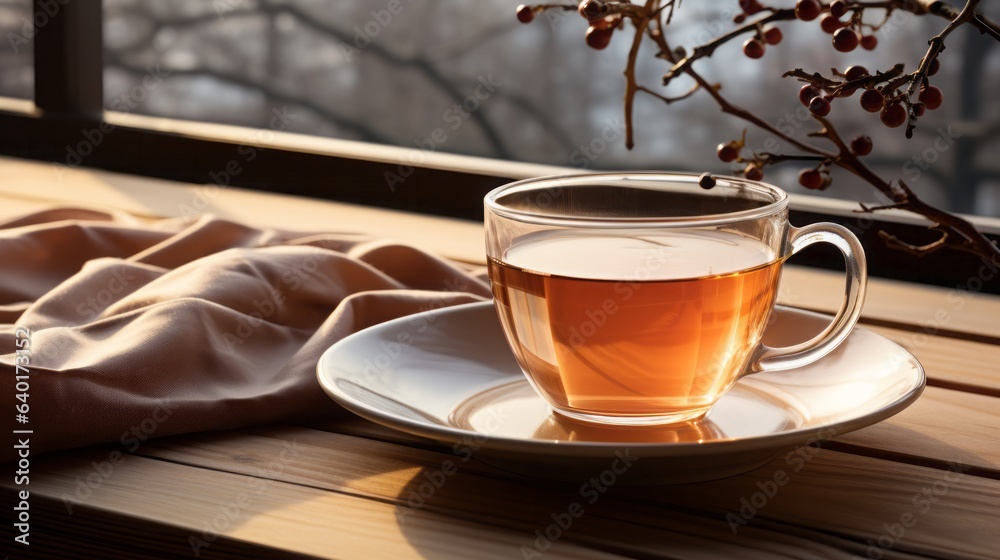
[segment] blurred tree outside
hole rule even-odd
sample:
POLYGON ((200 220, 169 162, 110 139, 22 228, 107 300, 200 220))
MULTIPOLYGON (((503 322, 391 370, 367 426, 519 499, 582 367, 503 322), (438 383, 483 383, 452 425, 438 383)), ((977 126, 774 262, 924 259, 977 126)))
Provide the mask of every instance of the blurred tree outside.
MULTIPOLYGON (((623 71, 629 40, 619 33, 605 51, 592 51, 583 42, 584 21, 572 13, 523 26, 514 17, 515 0, 442 0, 434 2, 403 0, 177 0, 169 2, 105 0, 105 96, 109 107, 143 80, 150 67, 160 67, 171 75, 131 110, 135 113, 265 128, 281 107, 295 115, 284 130, 298 133, 439 150, 456 153, 602 170, 649 169, 726 172, 728 167, 715 157, 715 145, 740 136, 741 123, 719 112, 708 97, 699 95, 669 107, 647 95, 638 97, 636 149, 624 148, 622 115, 623 71)), ((1000 71, 1000 51, 992 40, 965 29, 952 35, 934 83, 944 90, 946 105, 923 118, 912 141, 903 139, 902 129, 888 130, 849 99, 834 106, 845 135, 866 130, 877 146, 869 162, 884 176, 903 178, 926 201, 954 211, 1000 216, 1000 71)), ((805 134, 815 123, 796 114, 798 81, 779 78, 783 71, 798 67, 811 71, 859 64, 884 70, 900 60, 912 68, 922 56, 928 38, 946 24, 943 19, 899 14, 878 33, 879 47, 873 52, 837 53, 816 22, 781 23, 785 41, 757 61, 743 57, 736 42, 720 50, 701 66, 707 78, 719 81, 734 100, 775 123, 791 124, 805 134)), ((21 32, 31 0, 0 0, 0 29, 7 44, 0 51, 0 96, 31 98, 31 44, 14 51, 8 37, 21 32)), ((672 44, 693 47, 732 27, 737 0, 684 3, 668 32, 672 44)), ((875 192, 849 175, 837 174, 834 187, 821 195, 874 203, 875 192)), ((650 55, 640 57, 639 75, 646 86, 656 89, 667 67, 650 55)), ((799 168, 793 164, 769 170, 767 180, 791 192, 806 192, 794 180, 799 168)), ((749 145, 761 149, 767 139, 751 131, 749 145)), ((1000 16, 1000 4, 984 3, 987 15, 1000 16)))

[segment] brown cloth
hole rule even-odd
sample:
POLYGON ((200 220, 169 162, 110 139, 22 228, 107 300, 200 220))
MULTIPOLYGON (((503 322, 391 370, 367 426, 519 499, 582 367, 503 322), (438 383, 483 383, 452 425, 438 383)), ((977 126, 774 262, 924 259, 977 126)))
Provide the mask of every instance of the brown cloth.
MULTIPOLYGON (((104 442, 118 442, 131 452, 148 438, 216 429, 230 429, 265 423, 306 421, 342 411, 321 391, 314 372, 319 357, 331 344, 356 331, 406 314, 489 298, 490 291, 481 271, 474 273, 410 246, 347 233, 303 233, 257 228, 207 216, 192 222, 174 219, 146 223, 129 216, 76 209, 56 209, 0 223, 0 407, 7 414, 9 430, 29 430, 31 454, 104 442), (19 355, 28 375, 14 370, 19 355), (23 410, 28 422, 17 419, 23 410)), ((13 459, 16 451, 7 444, 1 460, 13 459)))

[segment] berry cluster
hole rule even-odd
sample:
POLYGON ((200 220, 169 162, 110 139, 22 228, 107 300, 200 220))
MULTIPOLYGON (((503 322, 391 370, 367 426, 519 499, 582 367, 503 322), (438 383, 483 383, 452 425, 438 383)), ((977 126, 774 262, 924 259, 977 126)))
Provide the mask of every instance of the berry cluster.
POLYGON ((758 59, 764 56, 765 50, 765 45, 777 45, 782 41, 783 35, 780 29, 774 26, 766 26, 759 29, 754 37, 747 39, 743 44, 743 52, 748 58, 758 59))
MULTIPOLYGON (((782 41, 783 35, 780 29, 772 25, 758 26, 754 37, 747 39, 743 44, 743 51, 746 56, 753 59, 758 59, 764 57, 766 45, 777 45, 782 41)), ((766 9, 756 0, 740 0, 740 6, 743 11, 734 17, 734 22, 740 24, 745 22, 747 16, 756 14, 766 9)))
MULTIPOLYGON (((943 101, 943 94, 938 87, 930 85, 925 77, 921 85, 917 103, 910 103, 902 87, 907 82, 894 79, 890 73, 872 75, 864 66, 851 66, 842 73, 838 73, 844 81, 820 80, 802 86, 799 92, 799 99, 815 116, 824 117, 830 113, 832 101, 836 98, 852 97, 858 90, 862 90, 859 100, 861 106, 866 112, 879 113, 882 124, 890 128, 900 127, 907 121, 909 108, 909 117, 915 119, 920 117, 928 110, 934 110, 940 107, 943 101)), ((938 60, 934 59, 929 65, 927 75, 931 76, 937 73, 940 67, 938 60)))
MULTIPOLYGON (((593 49, 601 50, 609 46, 614 30, 621 27, 623 19, 621 12, 614 13, 609 8, 608 4, 601 0, 582 0, 577 7, 578 13, 589 22, 585 35, 586 44, 593 49)), ((522 23, 531 23, 534 19, 536 12, 541 11, 546 6, 530 6, 522 4, 516 8, 517 19, 522 23)))
MULTIPOLYGON (((863 9, 856 9, 846 22, 841 19, 851 10, 847 1, 835 0, 828 5, 824 5, 818 0, 798 0, 795 7, 795 18, 804 21, 810 21, 819 18, 822 30, 831 35, 834 48, 840 52, 851 52, 859 46, 870 51, 877 47, 878 41, 874 35, 863 33, 863 28, 867 25, 862 22, 863 9)), ((778 44, 782 38, 781 32, 777 27, 769 26, 758 29, 756 36, 745 41, 743 45, 743 53, 750 58, 756 59, 763 57, 765 44, 778 44)), ((733 18, 736 23, 743 23, 748 15, 753 15, 765 9, 757 0, 741 0, 740 4, 743 11, 733 18)))
POLYGON ((620 13, 610 14, 607 4, 599 0, 582 0, 578 6, 578 13, 587 20, 589 24, 585 34, 586 44, 593 49, 600 50, 605 48, 609 45, 613 32, 621 26, 623 19, 620 13))
POLYGON ((857 8, 846 22, 841 19, 852 9, 846 0, 835 0, 828 5, 824 5, 818 0, 798 0, 795 7, 795 14, 798 19, 804 21, 811 21, 819 18, 821 27, 824 32, 833 35, 832 42, 835 49, 840 52, 850 52, 856 49, 859 45, 866 50, 874 50, 879 42, 873 34, 863 35, 862 10, 857 8))

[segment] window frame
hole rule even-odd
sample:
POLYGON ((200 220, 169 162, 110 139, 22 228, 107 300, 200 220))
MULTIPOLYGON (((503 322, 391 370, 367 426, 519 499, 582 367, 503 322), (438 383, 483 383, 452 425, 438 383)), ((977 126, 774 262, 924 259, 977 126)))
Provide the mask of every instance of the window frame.
MULTIPOLYGON (((0 98, 0 127, 8 133, 0 135, 0 155, 52 162, 56 169, 77 163, 69 153, 82 142, 99 138, 79 164, 111 171, 199 184, 214 184, 337 201, 477 221, 483 220, 482 197, 490 190, 512 180, 568 171, 558 167, 428 152, 412 149, 270 131, 265 135, 255 129, 117 113, 103 109, 103 2, 87 0, 33 0, 36 22, 42 22, 33 38, 35 50, 35 104, 0 98), (400 183, 386 179, 390 172, 404 179, 400 183), (252 151, 252 164, 245 160, 252 151)), ((879 236, 880 230, 914 242, 931 241, 937 234, 928 230, 926 220, 902 214, 858 214, 856 203, 793 194, 790 206, 791 222, 798 225, 819 221, 841 223, 856 233, 864 244, 872 276, 958 288, 968 287, 968 280, 996 267, 974 255, 944 250, 919 257, 888 247, 879 236)), ((842 268, 842 259, 834 248, 820 248, 808 250, 796 257, 794 263, 825 268, 842 268)), ((979 216, 965 216, 994 241, 1000 241, 1000 220, 979 216)), ((1000 281, 977 282, 986 293, 1000 293, 1000 281)))

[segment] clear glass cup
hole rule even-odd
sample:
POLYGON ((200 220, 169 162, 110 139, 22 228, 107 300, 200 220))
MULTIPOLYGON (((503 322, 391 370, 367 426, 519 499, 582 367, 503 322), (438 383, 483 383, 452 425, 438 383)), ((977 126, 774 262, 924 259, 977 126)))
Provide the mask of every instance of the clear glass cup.
POLYGON ((825 356, 847 337, 860 315, 866 287, 866 261, 859 240, 845 227, 823 222, 796 229, 788 223, 788 195, 775 186, 737 178, 716 177, 713 188, 701 188, 698 175, 671 173, 613 173, 539 178, 512 183, 490 192, 485 199, 487 254, 495 305, 511 349, 532 386, 558 413, 571 419, 602 424, 643 425, 675 423, 700 418, 743 374, 800 367, 825 356), (844 253, 847 276, 843 305, 829 326, 814 338, 791 347, 771 348, 760 343, 777 295, 781 264, 801 249, 819 242, 831 243, 844 253))

